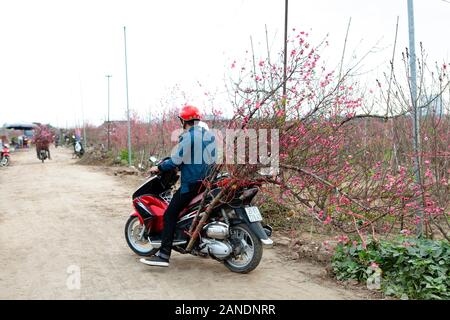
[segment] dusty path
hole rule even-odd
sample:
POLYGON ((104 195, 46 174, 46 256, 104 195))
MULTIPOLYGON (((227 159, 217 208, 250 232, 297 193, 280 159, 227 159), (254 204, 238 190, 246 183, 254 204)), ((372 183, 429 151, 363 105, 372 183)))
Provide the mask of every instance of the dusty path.
POLYGON ((132 190, 121 178, 109 175, 95 168, 75 164, 68 149, 51 149, 53 159, 42 164, 35 156, 34 150, 16 152, 12 156, 12 166, 0 169, 0 299, 365 299, 365 294, 343 289, 332 282, 318 278, 321 271, 311 264, 285 261, 278 256, 276 248, 265 250, 261 265, 249 275, 232 274, 222 265, 210 259, 204 259, 175 253, 169 269, 153 268, 143 265, 127 246, 123 234, 124 224, 131 210, 130 197, 132 190), (80 270, 80 289, 77 288, 77 270, 80 270))

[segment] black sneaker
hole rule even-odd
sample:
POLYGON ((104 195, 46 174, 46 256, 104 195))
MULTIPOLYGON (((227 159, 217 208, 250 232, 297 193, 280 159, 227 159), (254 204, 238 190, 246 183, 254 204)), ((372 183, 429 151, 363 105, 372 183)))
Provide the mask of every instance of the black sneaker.
POLYGON ((169 260, 156 255, 148 258, 142 258, 141 257, 140 262, 151 266, 168 267, 169 265, 169 260))

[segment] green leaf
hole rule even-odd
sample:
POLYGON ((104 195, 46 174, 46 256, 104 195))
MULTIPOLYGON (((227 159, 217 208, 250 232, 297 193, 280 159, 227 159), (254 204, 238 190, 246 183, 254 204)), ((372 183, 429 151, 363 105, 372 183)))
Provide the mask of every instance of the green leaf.
POLYGON ((447 264, 450 259, 450 244, 446 241, 436 241, 424 239, 408 239, 409 246, 404 248, 405 237, 394 241, 367 242, 367 247, 348 245, 337 248, 336 253, 333 257, 332 262, 333 269, 338 279, 356 279, 361 282, 369 277, 373 277, 373 272, 369 266, 371 262, 377 262, 383 271, 382 276, 382 289, 385 294, 411 299, 450 299, 450 271, 447 264))

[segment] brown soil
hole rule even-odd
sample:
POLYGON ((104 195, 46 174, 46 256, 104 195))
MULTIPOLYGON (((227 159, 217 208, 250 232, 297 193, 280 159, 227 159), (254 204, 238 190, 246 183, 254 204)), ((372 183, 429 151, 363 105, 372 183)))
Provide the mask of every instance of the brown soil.
POLYGON ((153 268, 139 263, 139 258, 128 248, 123 235, 124 224, 132 210, 130 196, 135 187, 143 181, 141 176, 114 174, 117 169, 76 165, 76 160, 71 159, 71 150, 64 148, 51 149, 52 159, 43 164, 37 159, 34 149, 12 153, 12 166, 0 169, 0 299, 365 299, 374 297, 369 291, 355 287, 345 288, 329 278, 323 266, 299 260, 290 260, 285 257, 286 248, 280 245, 264 251, 263 259, 258 268, 248 275, 235 274, 213 259, 203 259, 188 255, 174 254, 169 268, 153 268), (74 289, 67 286, 72 266, 81 272, 80 289, 74 289))

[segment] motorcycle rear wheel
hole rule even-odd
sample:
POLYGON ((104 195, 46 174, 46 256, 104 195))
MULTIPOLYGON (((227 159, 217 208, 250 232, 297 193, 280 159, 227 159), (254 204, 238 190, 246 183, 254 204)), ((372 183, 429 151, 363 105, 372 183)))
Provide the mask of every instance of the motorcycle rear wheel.
POLYGON ((125 237, 128 245, 133 252, 140 256, 152 256, 159 250, 154 248, 148 243, 148 239, 143 240, 138 238, 138 235, 142 230, 143 225, 141 225, 138 217, 134 216, 130 216, 127 221, 125 225, 125 237))
POLYGON ((263 247, 261 242, 259 238, 254 234, 246 224, 242 223, 230 228, 231 239, 235 241, 239 241, 241 246, 241 251, 238 256, 232 256, 225 260, 224 264, 230 271, 243 274, 248 273, 254 270, 259 264, 261 260, 263 251, 263 247))

